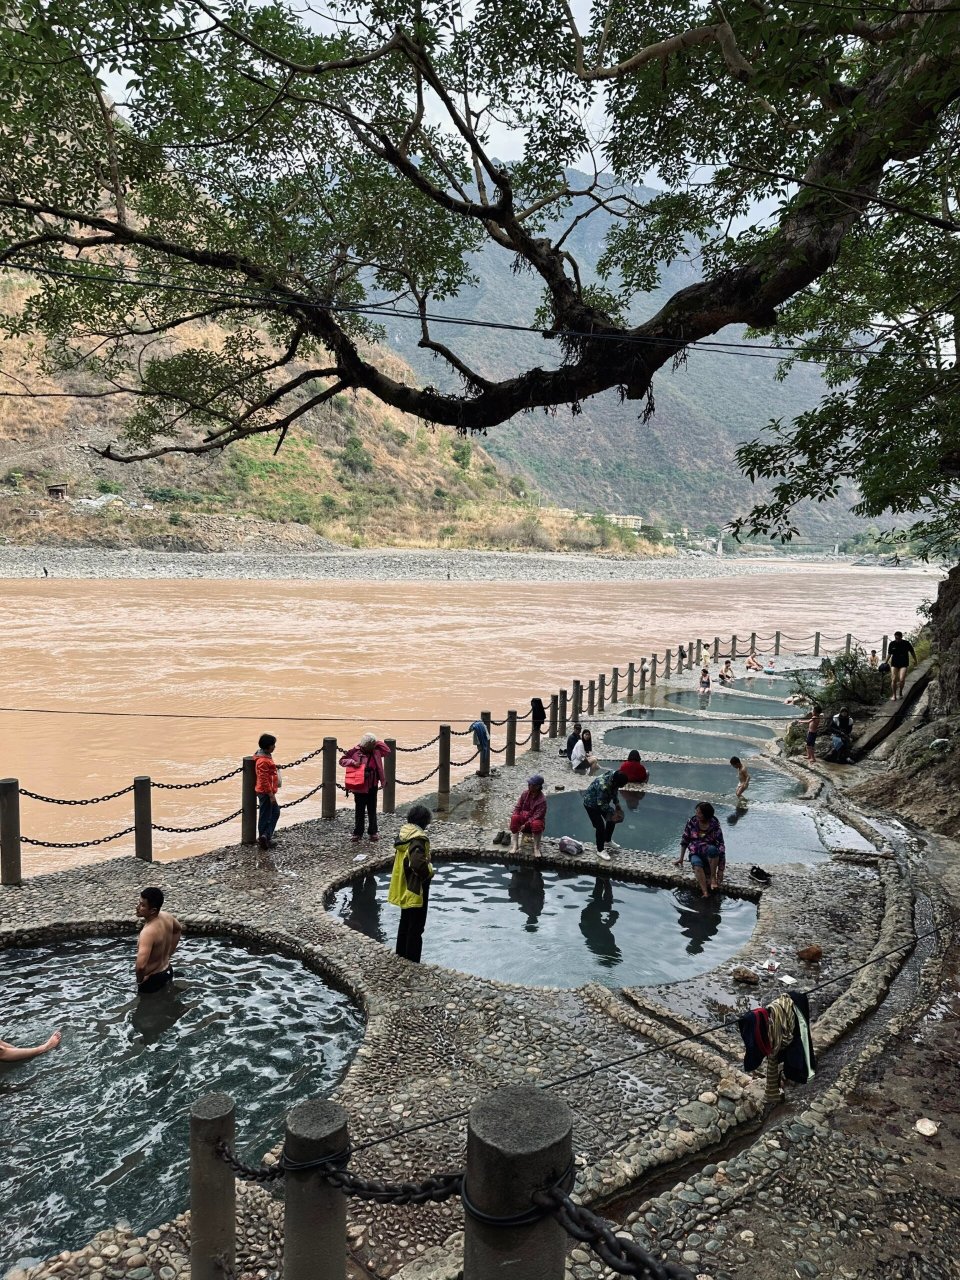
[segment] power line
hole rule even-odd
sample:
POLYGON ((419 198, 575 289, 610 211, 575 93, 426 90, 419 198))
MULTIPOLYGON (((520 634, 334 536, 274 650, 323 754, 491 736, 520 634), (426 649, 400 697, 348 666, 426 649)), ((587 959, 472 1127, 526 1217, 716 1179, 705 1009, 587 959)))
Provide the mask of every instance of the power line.
MULTIPOLYGON (((102 283, 131 288, 146 288, 205 297, 213 301, 241 302, 252 306, 275 303, 309 310, 389 320, 420 322, 425 318, 428 323, 537 335, 557 340, 596 341, 661 348, 668 347, 677 353, 691 349, 744 358, 766 359, 780 361, 787 357, 825 368, 829 361, 805 355, 801 348, 772 344, 714 341, 703 339, 662 338, 632 333, 612 333, 564 330, 549 333, 535 326, 446 314, 422 314, 418 311, 387 308, 374 303, 356 304, 321 302, 307 298, 269 292, 249 293, 154 279, 135 275, 121 267, 128 275, 74 271, 20 262, 12 259, 0 264, 5 268, 39 276, 88 283, 102 283)), ((865 355, 863 348, 850 346, 826 349, 824 355, 865 355)))

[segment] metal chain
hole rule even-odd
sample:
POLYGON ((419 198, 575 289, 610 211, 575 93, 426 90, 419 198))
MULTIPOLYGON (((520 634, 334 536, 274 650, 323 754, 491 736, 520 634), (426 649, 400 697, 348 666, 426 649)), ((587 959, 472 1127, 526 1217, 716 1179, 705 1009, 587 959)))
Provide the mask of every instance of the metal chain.
POLYGON ((233 820, 242 815, 243 810, 241 808, 227 816, 206 824, 190 827, 177 827, 152 824, 152 829, 159 832, 177 834, 187 834, 209 830, 233 820))
POLYGON ((237 1178, 244 1181, 268 1182, 278 1180, 284 1177, 286 1172, 280 1163, 272 1166, 255 1166, 247 1165, 238 1158, 225 1142, 221 1141, 217 1145, 215 1149, 217 1156, 232 1168, 237 1178))
POLYGON ((118 832, 96 839, 78 842, 60 842, 37 840, 21 836, 21 843, 35 847, 68 850, 95 847, 119 839, 135 832, 135 826, 131 826, 118 832))
POLYGON ((588 1245, 608 1268, 621 1275, 638 1277, 642 1280, 694 1280, 693 1273, 681 1265, 661 1261, 650 1254, 634 1241, 620 1238, 609 1223, 587 1208, 572 1201, 567 1193, 557 1187, 534 1193, 533 1202, 550 1210, 565 1231, 574 1238, 588 1245))
POLYGON ((460 731, 451 729, 451 736, 466 736, 471 735, 474 731, 470 728, 460 731))
POLYGON ((450 763, 451 767, 461 767, 470 763, 480 755, 480 749, 478 748, 470 757, 463 761, 455 761, 451 760, 450 763))
POLYGON ((282 810, 286 810, 305 801, 310 798, 322 789, 323 783, 321 783, 293 801, 287 802, 282 806, 282 810))
POLYGON ((501 755, 505 753, 506 749, 506 745, 499 747, 494 747, 491 743, 488 747, 489 754, 496 754, 501 755))
POLYGON ((440 769, 439 763, 432 771, 420 779, 407 781, 399 779, 395 779, 395 785, 402 786, 414 786, 419 785, 427 781, 438 773, 440 769))
POLYGON ((490 722, 491 726, 503 726, 508 722, 506 717, 502 719, 497 719, 491 718, 490 722))
POLYGON ((151 787, 162 790, 185 790, 201 788, 225 781, 242 773, 242 765, 229 772, 219 776, 198 782, 186 783, 174 783, 152 782, 151 787))
POLYGON ((439 732, 434 738, 419 746, 410 748, 398 746, 395 748, 397 753, 415 753, 424 750, 437 743, 440 738, 439 732))
POLYGON ((289 770, 309 761, 322 754, 324 748, 322 746, 286 764, 281 764, 276 767, 281 770, 289 770))
POLYGON ((231 1167, 238 1178, 245 1181, 268 1182, 280 1180, 289 1172, 315 1171, 346 1195, 369 1201, 402 1205, 443 1202, 460 1193, 463 1182, 463 1171, 427 1177, 420 1183, 391 1183, 378 1179, 366 1179, 347 1170, 334 1161, 326 1160, 297 1164, 287 1161, 283 1152, 275 1166, 252 1166, 242 1162, 224 1142, 220 1142, 215 1149, 218 1157, 231 1167))
POLYGON ((133 784, 130 785, 121 790, 105 795, 87 799, 65 799, 46 796, 30 791, 24 788, 18 788, 20 795, 45 803, 64 806, 85 806, 109 801, 123 796, 133 791, 133 784))
POLYGON ((531 729, 531 733, 527 735, 524 739, 516 741, 515 746, 520 747, 524 746, 532 740, 533 734, 531 729))

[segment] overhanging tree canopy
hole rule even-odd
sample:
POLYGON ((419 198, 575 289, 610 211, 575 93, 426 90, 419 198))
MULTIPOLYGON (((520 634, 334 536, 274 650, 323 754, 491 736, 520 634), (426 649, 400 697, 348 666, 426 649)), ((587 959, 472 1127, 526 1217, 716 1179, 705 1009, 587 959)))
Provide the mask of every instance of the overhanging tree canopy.
MULTIPOLYGON (((959 1, 738 0, 727 6, 672 0, 653 11, 633 0, 597 0, 581 21, 565 0, 379 0, 359 6, 230 0, 23 0, 6 6, 0 39, 0 264, 35 271, 36 290, 7 328, 42 332, 60 366, 95 372, 104 393, 130 399, 126 457, 213 450, 254 433, 282 432, 317 405, 360 387, 395 408, 465 431, 482 430, 529 409, 569 404, 611 388, 648 404, 653 376, 689 344, 734 323, 806 337, 814 326, 837 379, 850 378, 868 394, 877 349, 847 351, 884 316, 914 338, 929 369, 931 323, 940 326, 956 271, 956 106, 960 91, 959 1), (494 380, 470 368, 469 345, 440 343, 430 324, 431 309, 469 279, 469 255, 488 240, 543 282, 546 342, 563 344, 564 363, 494 380), (401 382, 379 363, 364 302, 372 294, 410 304, 419 314, 423 345, 451 364, 463 381, 459 395, 401 382), (617 218, 604 255, 608 287, 586 286, 561 234, 543 234, 566 212, 580 219, 601 208, 617 218), (638 295, 655 286, 659 264, 685 253, 697 242, 702 276, 640 325, 625 320, 638 295), (169 340, 189 323, 212 318, 228 335, 217 349, 169 340), (655 172, 667 193, 645 204, 603 174, 631 183, 655 172), (567 173, 590 156, 598 176, 574 190, 567 173), (919 289, 904 255, 929 249, 919 289), (521 157, 509 164, 495 158, 505 135, 521 157), (760 201, 775 211, 736 233, 760 201)), ((857 450, 872 447, 861 406, 853 408, 853 454, 839 390, 829 447, 819 447, 822 418, 744 452, 747 469, 782 482, 763 519, 783 529, 794 497, 858 471, 857 450)), ((937 446, 928 471, 942 482, 960 449, 956 415, 929 408, 937 446)), ((956 404, 948 348, 939 336, 938 396, 956 404)), ((885 350, 913 372, 908 345, 891 332, 885 350)))

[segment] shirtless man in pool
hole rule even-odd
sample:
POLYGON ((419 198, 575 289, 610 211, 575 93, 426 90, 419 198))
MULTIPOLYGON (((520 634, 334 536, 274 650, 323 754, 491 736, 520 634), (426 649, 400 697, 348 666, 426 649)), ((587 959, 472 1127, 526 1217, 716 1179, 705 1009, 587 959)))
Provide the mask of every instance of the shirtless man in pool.
POLYGON ((164 899, 163 891, 155 887, 148 887, 142 891, 136 907, 136 915, 145 921, 139 937, 136 960, 136 977, 139 994, 148 994, 161 990, 174 976, 170 962, 172 955, 180 941, 182 932, 181 925, 174 916, 161 910, 164 899))

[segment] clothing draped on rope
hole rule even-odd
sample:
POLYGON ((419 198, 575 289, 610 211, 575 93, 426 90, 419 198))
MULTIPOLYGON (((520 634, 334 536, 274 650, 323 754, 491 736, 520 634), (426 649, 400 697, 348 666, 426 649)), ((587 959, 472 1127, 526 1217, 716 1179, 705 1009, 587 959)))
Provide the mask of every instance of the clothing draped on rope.
POLYGON ((738 1027, 745 1046, 744 1071, 753 1072, 766 1060, 766 1080, 765 1097, 768 1102, 778 1101, 781 1095, 781 1077, 799 1084, 806 1084, 813 1078, 816 1068, 816 1056, 810 1029, 809 999, 804 993, 790 993, 780 994, 767 1008, 760 1007, 750 1010, 738 1019, 738 1027))

